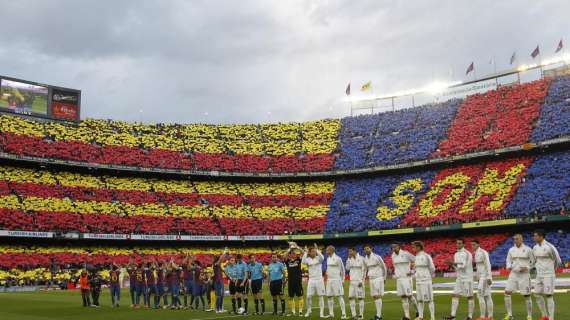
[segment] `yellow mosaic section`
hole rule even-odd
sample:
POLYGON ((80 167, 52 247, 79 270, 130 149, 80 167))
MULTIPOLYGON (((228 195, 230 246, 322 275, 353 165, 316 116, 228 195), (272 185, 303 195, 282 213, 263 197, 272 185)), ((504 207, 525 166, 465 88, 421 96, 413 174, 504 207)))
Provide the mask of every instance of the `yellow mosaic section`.
POLYGON ((2 131, 38 137, 48 136, 57 141, 79 141, 85 143, 95 143, 105 146, 120 146, 137 147, 142 146, 149 149, 157 148, 176 151, 190 151, 205 153, 224 153, 229 150, 237 154, 268 155, 272 156, 285 155, 294 155, 301 152, 312 154, 331 153, 337 148, 338 136, 341 124, 339 119, 323 120, 300 123, 287 123, 252 125, 213 125, 199 124, 177 125, 149 125, 126 122, 88 119, 81 122, 77 125, 48 122, 44 123, 10 115, 0 115, 0 125, 2 131))
POLYGON ((96 176, 61 171, 57 172, 45 170, 37 170, 7 166, 0 166, 0 180, 4 180, 19 183, 29 183, 53 185, 58 184, 71 187, 84 187, 104 189, 130 190, 139 191, 150 191, 172 193, 222 194, 231 195, 255 195, 259 196, 284 195, 299 196, 305 194, 313 194, 332 193, 335 187, 334 182, 281 183, 231 183, 227 182, 175 180, 164 180, 128 177, 96 176))

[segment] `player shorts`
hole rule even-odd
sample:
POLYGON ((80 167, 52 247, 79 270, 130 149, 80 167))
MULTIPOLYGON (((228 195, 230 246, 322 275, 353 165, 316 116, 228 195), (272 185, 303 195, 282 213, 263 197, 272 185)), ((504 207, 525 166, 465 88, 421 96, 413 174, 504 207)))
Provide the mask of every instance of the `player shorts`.
POLYGON ((326 295, 330 297, 335 296, 343 296, 344 294, 343 281, 339 279, 327 279, 326 286, 326 295))
POLYGON ((488 279, 483 277, 479 279, 477 288, 478 296, 482 297, 486 296, 490 296, 492 295, 491 286, 488 282, 488 279))
POLYGON ((378 277, 380 278, 369 279, 370 293, 371 297, 379 296, 383 296, 384 294, 384 278, 382 277, 378 277))
POLYGON ((307 297, 311 297, 315 295, 320 296, 324 296, 325 294, 325 289, 324 280, 322 279, 309 279, 307 287, 307 297))
POLYGON ((297 297, 303 297, 304 293, 302 282, 301 278, 297 281, 291 281, 291 279, 289 279, 288 284, 288 295, 290 298, 297 297))
POLYGON ((364 299, 365 297, 365 287, 363 282, 361 281, 350 281, 349 288, 349 298, 352 299, 364 299))
POLYGON ((555 277, 554 275, 550 275, 540 276, 536 276, 534 289, 536 294, 540 294, 551 295, 554 293, 555 285, 555 277))
MULTIPOLYGON (((274 280, 269 283, 270 291, 271 296, 279 296, 283 295, 283 280, 281 279, 277 280, 274 280)), ((252 287, 252 292, 253 290, 253 285, 252 287)))
POLYGON ((399 297, 406 296, 410 296, 413 294, 413 290, 412 279, 410 278, 398 278, 397 280, 396 278, 397 290, 397 294, 399 297))
MULTIPOLYGON (((244 295, 248 295, 250 290, 250 288, 249 281, 245 281, 245 283, 246 284, 241 285, 239 288, 240 291, 238 292, 244 295)), ((243 283, 244 281, 245 280, 239 280, 239 282, 243 283)))
POLYGON ((433 287, 432 282, 416 282, 416 292, 417 300, 419 301, 426 302, 433 301, 433 287))
POLYGON ((251 290, 252 294, 257 294, 261 292, 262 290, 263 279, 257 279, 251 281, 251 290))
POLYGON ((247 294, 248 292, 249 287, 246 282, 246 284, 244 285, 242 285, 243 280, 238 280, 236 281, 230 281, 229 284, 229 289, 230 295, 241 294, 247 294))
POLYGON ((473 295, 473 281, 471 280, 466 280, 456 279, 456 281, 453 293, 454 295, 458 295, 464 297, 472 297, 473 295))
POLYGON ((514 292, 518 291, 523 295, 531 295, 531 281, 529 273, 519 273, 511 271, 508 278, 506 287, 504 291, 510 292, 514 292))

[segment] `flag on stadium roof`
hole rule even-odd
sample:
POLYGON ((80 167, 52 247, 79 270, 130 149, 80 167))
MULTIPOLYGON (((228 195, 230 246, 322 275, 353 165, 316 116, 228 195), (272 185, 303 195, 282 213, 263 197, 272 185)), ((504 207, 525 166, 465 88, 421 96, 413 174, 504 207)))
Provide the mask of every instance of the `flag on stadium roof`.
POLYGON ((345 92, 347 96, 349 96, 351 92, 351 83, 349 82, 346 88, 345 92))
POLYGON ((471 62, 471 63, 468 67, 465 74, 467 75, 471 72, 474 71, 474 62, 471 62))
POLYGON ((555 53, 557 53, 563 49, 563 41, 561 38, 560 40, 557 47, 555 51, 555 53))
POLYGON ((367 91, 371 89, 371 81, 367 81, 369 82, 364 83, 361 88, 361 91, 367 91))
POLYGON ((537 47, 532 51, 531 56, 533 59, 537 57, 535 56, 538 56, 540 53, 539 45, 537 45, 537 47))
POLYGON ((515 62, 516 58, 516 51, 514 52, 513 53, 510 59, 510 65, 511 65, 515 62))

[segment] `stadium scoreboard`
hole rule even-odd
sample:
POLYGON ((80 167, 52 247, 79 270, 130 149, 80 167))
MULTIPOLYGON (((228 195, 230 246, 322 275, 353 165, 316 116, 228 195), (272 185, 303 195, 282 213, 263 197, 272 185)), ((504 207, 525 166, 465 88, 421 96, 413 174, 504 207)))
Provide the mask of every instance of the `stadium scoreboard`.
POLYGON ((0 76, 0 111, 58 120, 69 121, 80 121, 80 116, 81 94, 80 90, 73 89, 43 84, 15 78, 0 76))

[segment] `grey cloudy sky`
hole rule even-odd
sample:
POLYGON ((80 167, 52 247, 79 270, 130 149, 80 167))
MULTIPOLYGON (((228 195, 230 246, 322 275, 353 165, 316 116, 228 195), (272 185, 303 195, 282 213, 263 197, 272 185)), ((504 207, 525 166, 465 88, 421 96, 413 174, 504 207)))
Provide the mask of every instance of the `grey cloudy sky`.
POLYGON ((389 92, 421 86, 435 79, 445 79, 453 69, 456 79, 461 79, 468 64, 474 59, 479 74, 492 71, 488 61, 494 54, 499 69, 507 67, 510 55, 516 49, 521 61, 530 62, 529 53, 539 43, 545 57, 551 56, 560 37, 570 38, 570 0, 437 1, 321 0, 253 0, 135 1, 99 0, 95 1, 63 0, 0 0, 0 74, 83 90, 82 116, 151 122, 186 122, 235 123, 296 121, 345 116, 348 108, 342 101, 346 84, 351 81, 354 89, 367 80, 372 80, 376 93, 389 92))

